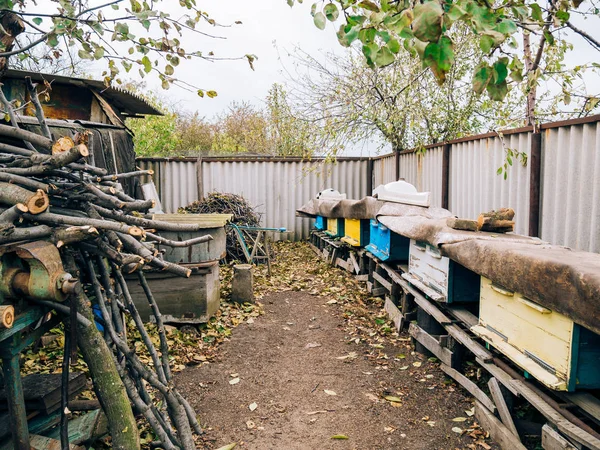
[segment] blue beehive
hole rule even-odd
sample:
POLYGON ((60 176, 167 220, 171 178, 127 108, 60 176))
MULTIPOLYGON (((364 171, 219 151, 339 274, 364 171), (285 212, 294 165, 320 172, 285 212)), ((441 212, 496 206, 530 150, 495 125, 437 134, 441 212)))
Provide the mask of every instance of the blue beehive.
POLYGON ((326 229, 327 227, 327 218, 326 218, 322 216, 316 216, 315 223, 314 225, 316 230, 322 231, 326 229))
POLYGON ((366 249, 375 256, 382 261, 407 261, 409 257, 410 239, 393 232, 373 218, 370 222, 370 242, 366 249))

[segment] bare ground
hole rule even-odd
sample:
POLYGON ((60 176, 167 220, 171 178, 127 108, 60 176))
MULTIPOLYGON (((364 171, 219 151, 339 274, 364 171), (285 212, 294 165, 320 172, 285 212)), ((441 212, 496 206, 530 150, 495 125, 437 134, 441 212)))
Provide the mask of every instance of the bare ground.
MULTIPOLYGON (((349 275, 336 269, 326 268, 304 249, 291 251, 289 258, 295 258, 300 271, 293 274, 283 284, 304 292, 285 291, 269 294, 262 299, 264 314, 239 325, 228 340, 221 346, 213 362, 186 369, 176 377, 177 385, 195 407, 206 430, 204 448, 217 448, 237 442, 237 448, 260 449, 414 449, 498 448, 471 417, 472 401, 464 391, 446 378, 436 362, 414 353, 409 337, 391 332, 384 335, 368 319, 369 314, 382 317, 381 304, 374 298, 371 303, 338 293, 341 288, 324 286, 336 280, 343 284, 349 275)), ((342 290, 342 294, 354 291, 352 285, 342 290)), ((359 298, 369 298, 364 291, 359 298)))

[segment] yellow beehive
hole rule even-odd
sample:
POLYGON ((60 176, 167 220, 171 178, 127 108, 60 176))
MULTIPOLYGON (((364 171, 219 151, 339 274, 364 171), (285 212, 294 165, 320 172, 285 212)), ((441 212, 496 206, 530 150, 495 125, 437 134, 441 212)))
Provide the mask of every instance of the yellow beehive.
POLYGON ((344 237, 344 219, 337 219, 327 218, 327 229, 326 234, 333 237, 344 237))
POLYGON ((596 354, 600 351, 599 345, 600 337, 588 330, 576 324, 570 319, 535 302, 518 293, 509 291, 482 277, 479 324, 473 327, 473 331, 535 378, 547 386, 555 390, 573 390, 577 387, 590 387, 598 384, 599 379, 596 354))
POLYGON ((366 246, 369 242, 369 220, 351 219, 345 219, 345 235, 341 240, 352 246, 358 247, 362 247, 366 246))

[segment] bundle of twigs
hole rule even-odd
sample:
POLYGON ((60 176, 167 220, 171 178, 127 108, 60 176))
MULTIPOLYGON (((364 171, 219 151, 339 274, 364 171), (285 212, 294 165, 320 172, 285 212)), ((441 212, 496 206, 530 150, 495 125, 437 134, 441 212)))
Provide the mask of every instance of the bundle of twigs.
MULTIPOLYGON (((41 299, 29 292, 28 300, 42 304, 65 316, 66 332, 63 383, 68 383, 69 358, 74 354, 72 347, 78 344, 88 365, 98 398, 107 416, 114 448, 133 449, 140 447, 139 436, 133 412, 146 418, 158 439, 156 446, 166 449, 195 449, 193 434, 202 432, 193 409, 173 385, 169 364, 167 339, 160 312, 145 279, 144 268, 168 271, 183 277, 190 277, 190 269, 163 260, 152 242, 176 246, 189 245, 213 239, 208 236, 184 242, 174 242, 155 234, 162 230, 197 231, 198 225, 168 223, 154 220, 147 213, 154 202, 134 199, 124 192, 119 181, 129 177, 151 174, 151 170, 109 175, 105 170, 90 166, 85 161, 88 151, 84 136, 78 135, 55 140, 46 124, 35 87, 29 82, 31 97, 44 135, 40 135, 19 129, 11 105, 0 91, 0 97, 12 119, 12 126, 0 124, 0 135, 10 142, 23 142, 23 146, 0 143, 0 247, 41 240, 52 242, 60 251, 63 266, 76 280, 71 282, 70 295, 63 304, 41 299), (131 297, 123 274, 136 273, 154 314, 160 338, 159 350, 152 342, 131 297), (139 330, 144 346, 151 356, 152 364, 146 365, 126 340, 127 327, 132 321, 139 330), (99 307, 105 332, 103 337, 95 326, 91 308, 92 304, 99 307)), ((62 447, 67 448, 66 395, 63 395, 62 447)))
MULTIPOLYGON (((260 215, 245 198, 239 195, 227 193, 213 192, 201 200, 196 201, 185 207, 178 209, 180 213, 202 214, 217 213, 233 215, 232 224, 255 227, 260 226, 260 215)), ((244 261, 245 259, 243 252, 233 230, 229 227, 227 233, 227 259, 230 261, 244 261)))

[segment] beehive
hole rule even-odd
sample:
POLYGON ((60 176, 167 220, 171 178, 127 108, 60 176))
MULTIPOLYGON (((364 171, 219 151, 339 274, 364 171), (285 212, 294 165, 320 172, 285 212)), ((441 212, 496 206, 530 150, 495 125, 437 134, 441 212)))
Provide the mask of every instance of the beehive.
POLYGON ((342 238, 345 234, 344 229, 345 224, 344 219, 337 219, 327 218, 327 229, 325 233, 332 237, 342 238))
POLYGON ((471 330, 509 358, 526 372, 551 389, 563 391, 571 391, 582 388, 591 389, 600 388, 600 336, 583 327, 576 324, 569 318, 545 307, 518 293, 507 290, 486 278, 481 278, 480 322, 471 330))
POLYGON ((370 222, 370 230, 369 245, 365 248, 381 261, 408 261, 409 249, 410 239, 393 232, 373 218, 370 222))
POLYGON ((314 225, 316 230, 322 231, 326 229, 327 227, 327 218, 326 218, 322 216, 316 216, 314 225))
POLYGON ((341 240, 352 246, 357 247, 363 247, 369 244, 370 226, 370 221, 367 219, 345 219, 345 235, 341 240))

